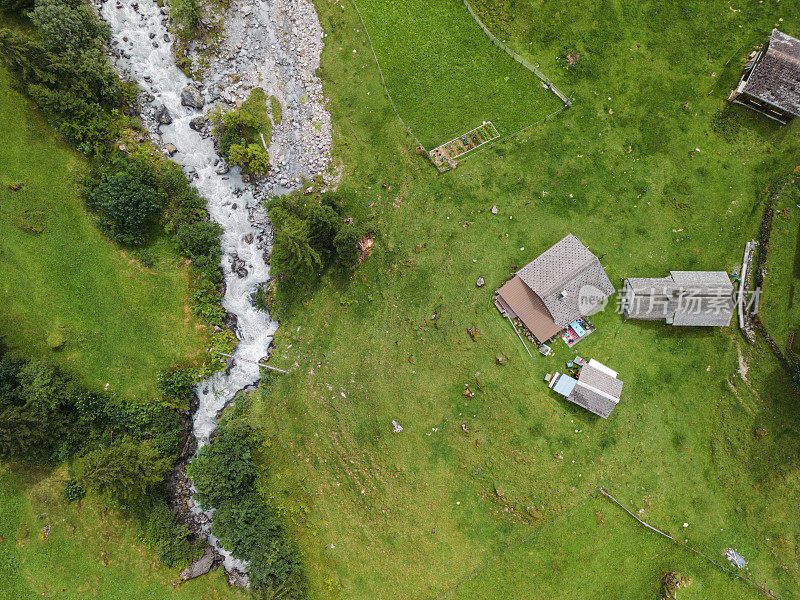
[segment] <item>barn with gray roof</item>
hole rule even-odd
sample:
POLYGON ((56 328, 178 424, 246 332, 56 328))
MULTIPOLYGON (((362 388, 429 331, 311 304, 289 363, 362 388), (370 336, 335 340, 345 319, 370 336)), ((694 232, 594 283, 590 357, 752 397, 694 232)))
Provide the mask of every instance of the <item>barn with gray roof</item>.
POLYGON ((728 326, 731 321, 735 306, 733 286, 726 271, 672 271, 668 277, 658 278, 629 278, 625 280, 622 292, 623 315, 627 318, 649 320, 663 320, 675 326, 728 326))
POLYGON ((598 258, 573 235, 569 234, 557 243, 519 270, 513 278, 498 290, 498 299, 505 310, 520 318, 538 341, 544 342, 581 317, 591 315, 615 291, 598 258))
POLYGON ((768 42, 755 53, 745 66, 744 73, 737 88, 731 92, 729 100, 748 107, 784 124, 800 115, 800 40, 774 29, 768 42))

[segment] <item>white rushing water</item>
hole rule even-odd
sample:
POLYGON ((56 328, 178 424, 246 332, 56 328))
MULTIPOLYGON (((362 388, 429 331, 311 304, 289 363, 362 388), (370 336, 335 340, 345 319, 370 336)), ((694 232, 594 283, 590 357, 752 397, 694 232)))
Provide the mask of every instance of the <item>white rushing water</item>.
MULTIPOLYGON (((155 141, 165 146, 172 143, 177 150, 171 158, 179 164, 206 201, 211 218, 222 226, 222 265, 226 286, 223 307, 237 319, 236 333, 239 343, 234 353, 233 366, 198 385, 199 406, 193 416, 193 431, 199 448, 208 443, 219 413, 238 391, 258 381, 260 374, 255 362, 266 356, 277 325, 269 315, 252 307, 251 298, 257 286, 269 280, 269 268, 265 260, 269 242, 268 222, 264 207, 254 196, 252 188, 243 182, 238 168, 222 169, 212 139, 191 128, 189 122, 203 111, 181 105, 181 93, 191 82, 176 66, 164 15, 153 0, 100 0, 99 11, 111 29, 113 53, 118 70, 138 83, 145 99, 145 112, 152 117, 147 122, 155 141), (152 118, 153 108, 165 106, 173 121, 169 124, 160 124, 152 118), (237 256, 248 273, 234 272, 231 265, 237 256)), ((295 109, 297 116, 276 127, 271 150, 283 143, 267 187, 273 192, 283 192, 297 187, 302 179, 327 166, 327 159, 319 158, 329 147, 329 118, 323 108, 309 109, 306 88, 321 101, 321 88, 313 75, 314 62, 300 57, 297 68, 287 58, 297 49, 291 46, 280 48, 256 39, 246 44, 256 51, 265 46, 277 53, 270 70, 268 57, 248 53, 246 65, 226 63, 220 69, 249 67, 248 75, 261 81, 258 71, 267 72, 272 80, 278 79, 286 109, 295 109), (320 118, 328 128, 327 148, 319 137, 301 135, 305 130, 318 132, 320 118), (304 160, 287 161, 286 156, 304 156, 304 160), (314 154, 306 142, 313 137, 314 154), (311 89, 310 83, 316 83, 319 87, 311 89)), ((270 15, 269 3, 257 3, 253 24, 241 24, 251 10, 244 9, 232 18, 238 36, 244 36, 250 27, 257 29, 270 43, 279 37, 273 28, 283 20, 292 28, 299 14, 306 14, 310 5, 318 37, 317 58, 321 43, 321 30, 312 6, 304 0, 275 0, 287 3, 276 7, 278 15, 270 15)), ((224 556, 226 569, 243 571, 246 565, 234 559, 210 533, 211 512, 200 515, 201 509, 192 500, 191 509, 199 515, 203 532, 224 556)), ((295 54, 302 56, 309 50, 305 47, 295 54)), ((217 72, 217 80, 228 73, 217 72)))

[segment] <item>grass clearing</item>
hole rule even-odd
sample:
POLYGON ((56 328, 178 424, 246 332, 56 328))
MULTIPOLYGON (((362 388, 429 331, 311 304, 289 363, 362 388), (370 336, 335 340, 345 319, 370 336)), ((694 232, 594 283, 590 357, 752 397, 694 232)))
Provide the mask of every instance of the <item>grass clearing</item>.
POLYGON ((155 373, 173 364, 199 358, 204 350, 206 333, 188 309, 188 273, 168 239, 160 236, 142 251, 123 250, 100 233, 78 194, 78 181, 85 167, 84 159, 61 142, 27 100, 11 88, 8 72, 0 67, 0 138, 6 142, 0 148, 0 319, 5 343, 36 356, 47 356, 82 376, 89 386, 100 389, 106 385, 124 396, 145 398, 155 393, 155 373))
MULTIPOLYGON (((334 153, 343 165, 341 192, 351 199, 346 212, 378 227, 373 254, 346 285, 326 281, 314 298, 285 315, 276 338, 276 359, 296 366, 289 376, 270 376, 252 404, 252 423, 269 435, 259 487, 287 517, 301 546, 315 595, 328 598, 436 599, 507 545, 568 512, 603 484, 625 502, 644 508, 646 520, 674 534, 685 530, 692 544, 717 559, 731 545, 748 560, 753 578, 789 599, 800 586, 800 563, 794 548, 800 531, 800 443, 795 386, 765 344, 746 345, 735 327, 712 330, 678 329, 662 323, 626 322, 611 307, 592 319, 598 330, 574 348, 582 357, 598 359, 618 371, 625 384, 622 401, 605 422, 549 392, 542 378, 575 356, 559 341, 553 357, 528 357, 511 328, 490 305, 491 293, 516 270, 570 231, 598 255, 617 288, 625 276, 662 276, 675 269, 739 269, 744 243, 757 236, 766 188, 793 171, 800 144, 797 122, 784 128, 739 106, 732 109, 738 126, 717 134, 711 127, 740 75, 741 61, 778 21, 797 23, 798 7, 770 2, 732 12, 727 2, 537 4, 536 38, 500 36, 576 97, 572 108, 518 142, 502 142, 441 177, 417 154, 385 98, 376 68, 351 53, 366 41, 353 8, 322 0, 316 3, 327 35, 321 70, 334 121, 334 153), (570 42, 586 60, 583 69, 565 71, 557 59, 570 42), (746 382, 739 375, 739 351, 749 366, 746 382), (465 330, 475 325, 481 334, 474 342, 465 330), (497 353, 509 357, 501 367, 494 362, 497 353), (393 435, 393 418, 405 428, 393 435), (467 384, 476 397, 461 395, 467 384), (757 440, 756 428, 770 432, 757 440)), ((641 560, 643 552, 655 553, 652 541, 630 525, 599 535, 591 513, 562 521, 577 533, 563 548, 532 545, 531 566, 556 558, 558 569, 536 575, 562 598, 646 598, 657 594, 659 569, 667 564, 694 579, 685 597, 749 597, 750 590, 683 551, 668 550, 667 560, 641 560)), ((528 597, 524 571, 494 576, 490 570, 476 584, 528 597)), ((525 35, 519 13, 509 15, 525 35)))
POLYGON ((66 472, 62 470, 51 473, 11 464, 1 464, 0 469, 0 596, 21 600, 53 596, 66 600, 83 600, 87 598, 144 600, 179 599, 235 600, 249 597, 245 591, 231 589, 220 569, 207 576, 175 587, 179 569, 165 569, 137 536, 139 528, 113 511, 106 510, 90 500, 68 504, 62 498, 66 472), (49 536, 45 540, 42 529, 50 525, 49 536))
MULTIPOLYGON (((541 80, 492 44, 460 0, 394 0, 387 2, 376 0, 359 0, 358 5, 367 26, 390 93, 402 118, 425 146, 430 149, 448 141, 488 121, 493 121, 501 135, 507 135, 534 123, 560 108, 563 103, 551 92, 543 88, 541 80)), ((341 46, 337 54, 341 61, 364 63, 370 68, 371 52, 366 37, 358 35, 349 44, 341 46)))
MULTIPOLYGON (((790 333, 797 333, 800 326, 800 300, 797 296, 800 291, 800 205, 800 189, 794 179, 781 190, 774 207, 773 222, 765 267, 768 272, 764 279, 763 292, 760 302, 759 313, 765 328, 782 349, 786 348, 790 333)), ((798 352, 799 347, 795 343, 794 352, 798 352)))
MULTIPOLYGON (((738 598, 742 600, 764 598, 762 593, 733 576, 713 568, 699 556, 638 525, 618 508, 600 497, 593 497, 588 503, 579 505, 565 517, 531 534, 525 543, 519 544, 500 556, 446 597, 455 600, 478 598, 489 600, 521 597, 536 598, 573 597, 565 595, 565 588, 581 593, 581 598, 660 598, 662 575, 667 572, 678 571, 690 576, 692 583, 678 594, 681 600, 697 600, 711 598, 738 598)), ((691 542, 692 533, 687 529, 676 533, 691 542)))

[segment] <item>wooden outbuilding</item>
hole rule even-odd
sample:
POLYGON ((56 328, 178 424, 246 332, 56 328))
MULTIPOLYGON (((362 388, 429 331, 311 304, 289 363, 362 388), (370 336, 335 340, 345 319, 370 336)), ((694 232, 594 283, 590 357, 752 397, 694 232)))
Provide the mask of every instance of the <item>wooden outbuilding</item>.
POLYGON ((800 115, 800 40, 774 29, 768 42, 753 54, 745 66, 744 72, 739 84, 729 97, 730 101, 746 106, 779 122, 785 124, 800 115))

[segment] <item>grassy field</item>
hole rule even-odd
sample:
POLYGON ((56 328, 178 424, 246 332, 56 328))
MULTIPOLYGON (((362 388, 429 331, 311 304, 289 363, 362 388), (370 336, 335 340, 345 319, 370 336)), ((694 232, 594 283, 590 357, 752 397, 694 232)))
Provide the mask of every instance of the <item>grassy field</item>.
POLYGON ((615 286, 626 276, 662 276, 672 269, 738 269, 745 241, 757 236, 767 186, 794 170, 800 144, 797 123, 785 128, 740 107, 726 110, 726 97, 738 79, 742 60, 779 20, 796 23, 798 7, 770 2, 733 11, 727 2, 537 4, 536 40, 502 35, 575 95, 575 106, 520 142, 499 144, 441 177, 418 155, 381 92, 379 75, 370 62, 351 53, 365 42, 355 10, 322 0, 316 3, 328 36, 321 70, 335 123, 335 154, 344 166, 341 190, 351 198, 349 213, 378 228, 374 254, 346 284, 326 281, 313 299, 286 314, 276 340, 275 365, 297 365, 288 377, 272 376, 254 398, 252 421, 269 435, 260 487, 294 524, 317 598, 439 598, 508 545, 544 525, 550 533, 525 545, 506 562, 486 569, 457 598, 655 598, 662 570, 677 569, 694 579, 685 598, 759 598, 759 594, 690 554, 640 530, 603 502, 570 513, 603 485, 654 524, 721 561, 724 548, 734 546, 750 562, 748 575, 785 598, 795 597, 800 581, 796 544, 800 531, 800 442, 796 388, 765 345, 747 346, 735 327, 713 330, 677 329, 660 323, 626 322, 611 307, 593 319, 599 329, 575 348, 585 358, 597 358, 618 371, 625 384, 621 404, 605 422, 549 393, 542 379, 575 355, 558 342, 554 358, 528 357, 511 329, 490 305, 492 292, 516 269, 571 231, 600 256, 615 286), (586 60, 582 68, 564 71, 557 59, 571 42, 586 60), (593 522, 596 509, 606 516, 602 529, 593 522), (474 342, 465 330, 475 325, 481 334, 474 342), (392 418, 405 428, 393 435, 392 418), (526 579, 532 570, 541 589, 526 579), (476 397, 461 395, 467 384, 476 397))
POLYGON ((0 140, 0 206, 0 332, 6 344, 36 356, 48 356, 83 377, 88 385, 99 389, 110 383, 110 388, 128 397, 146 397, 155 393, 155 373, 163 368, 200 356, 205 348, 205 332, 189 313, 187 274, 166 238, 157 239, 146 251, 153 265, 147 267, 134 254, 115 245, 99 232, 78 195, 78 180, 85 165, 83 159, 54 137, 51 129, 21 95, 11 88, 8 73, 0 68, 0 140))
POLYGON ((697 600, 713 598, 763 598, 763 594, 749 592, 748 587, 734 576, 710 569, 702 558, 639 526, 619 509, 600 498, 593 498, 561 519, 531 534, 526 542, 512 548, 492 562, 447 597, 457 599, 484 598, 569 598, 565 593, 565 582, 569 582, 569 587, 581 591, 581 598, 660 598, 661 578, 665 572, 678 571, 691 577, 691 585, 680 591, 678 597, 682 600, 697 600), (702 577, 691 576, 698 571, 703 573, 702 577))
MULTIPOLYGON (((554 94, 543 88, 539 79, 491 43, 460 0, 358 0, 358 5, 366 23, 390 93, 402 118, 424 145, 430 149, 480 125, 485 121, 492 121, 501 135, 507 135, 538 121, 561 107, 562 103, 554 94)), ((341 62, 357 62, 374 71, 371 51, 364 35, 357 35, 333 49, 341 62)), ((331 17, 341 26, 353 7, 343 0, 331 17)))
MULTIPOLYGON (((800 187, 793 181, 788 183, 779 194, 774 207, 773 224, 765 267, 767 272, 764 282, 760 308, 761 319, 766 329, 782 349, 786 347, 789 334, 797 331, 800 326, 800 304, 796 296, 800 282, 800 206, 800 187)), ((800 349, 797 342, 794 347, 795 353, 800 349)))
POLYGON ((0 466, 0 597, 12 599, 52 598, 79 600, 94 598, 110 600, 144 600, 177 599, 232 600, 247 598, 247 593, 230 589, 223 573, 217 570, 205 577, 176 586, 172 583, 178 579, 178 569, 165 569, 137 537, 138 525, 129 523, 112 511, 107 511, 90 501, 68 504, 62 500, 63 481, 67 478, 65 471, 49 474, 8 464, 0 466), (50 531, 46 540, 41 530, 49 525, 50 531))

